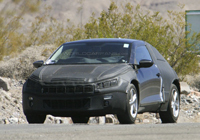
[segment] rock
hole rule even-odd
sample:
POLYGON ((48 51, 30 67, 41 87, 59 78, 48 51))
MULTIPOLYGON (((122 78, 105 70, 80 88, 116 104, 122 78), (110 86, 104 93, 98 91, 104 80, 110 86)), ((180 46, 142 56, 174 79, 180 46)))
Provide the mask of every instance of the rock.
POLYGON ((95 124, 99 123, 99 118, 97 117, 90 117, 89 122, 91 124, 95 124))
POLYGON ((200 108, 199 107, 195 107, 197 108, 194 108, 194 110, 200 111, 200 108))
POLYGON ((99 124, 105 124, 106 121, 104 120, 106 120, 105 117, 106 116, 101 116, 103 117, 99 117, 99 124))
POLYGON ((4 110, 6 109, 3 105, 1 109, 4 110))
POLYGON ((4 120, 1 119, 0 122, 0 124, 4 124, 4 120))
POLYGON ((138 118, 136 118, 135 123, 142 123, 144 121, 142 119, 138 118))
POLYGON ((149 119, 145 119, 144 118, 143 123, 150 123, 149 119))
POLYGON ((189 110, 185 111, 185 113, 189 116, 193 115, 193 111, 189 110))
POLYGON ((0 89, 0 93, 6 100, 11 101, 11 97, 9 92, 3 91, 5 90, 0 89))
POLYGON ((196 110, 193 110, 193 115, 198 113, 200 111, 196 110))
POLYGON ((9 124, 9 121, 7 119, 3 119, 4 124, 9 124))
POLYGON ((105 116, 102 116, 98 117, 90 117, 89 122, 91 124, 105 124, 106 122, 106 117, 105 116))
POLYGON ((200 103, 199 102, 199 101, 196 97, 192 97, 194 102, 200 103))
POLYGON ((18 118, 10 118, 7 120, 11 123, 9 124, 18 124, 19 120, 18 118))
POLYGON ((193 100, 191 98, 187 98, 186 101, 189 103, 193 103, 193 100))
POLYGON ((65 124, 73 124, 73 123, 70 117, 66 117, 62 119, 64 125, 65 124))
POLYGON ((46 118, 45 123, 49 124, 50 123, 54 123, 54 117, 51 115, 47 115, 46 118))
POLYGON ((114 123, 112 119, 113 118, 107 117, 106 118, 106 123, 114 123))
POLYGON ((181 94, 186 94, 186 95, 190 94, 191 90, 189 85, 185 82, 180 82, 181 88, 181 94))
POLYGON ((73 124, 73 123, 70 117, 55 117, 51 115, 47 115, 45 122, 45 124, 73 124))
POLYGON ((54 117, 54 120, 55 124, 62 124, 63 122, 63 120, 59 117, 54 117))
POLYGON ((106 115, 106 123, 109 123, 118 124, 119 122, 116 115, 108 114, 110 115, 106 115))
POLYGON ((196 96, 200 98, 200 92, 196 91, 190 91, 192 92, 188 95, 191 96, 196 96))
POLYGON ((185 105, 189 105, 189 102, 185 99, 181 99, 181 102, 187 104, 185 105))
POLYGON ((0 77, 0 88, 1 88, 6 91, 9 91, 10 87, 10 79, 6 78, 0 77))
POLYGON ((153 118, 152 119, 153 123, 156 124, 161 123, 161 119, 153 118))
POLYGON ((21 118, 19 118, 18 122, 19 120, 19 124, 23 124, 27 121, 25 119, 21 118))
POLYGON ((160 117, 159 113, 156 113, 156 119, 160 119, 160 117))

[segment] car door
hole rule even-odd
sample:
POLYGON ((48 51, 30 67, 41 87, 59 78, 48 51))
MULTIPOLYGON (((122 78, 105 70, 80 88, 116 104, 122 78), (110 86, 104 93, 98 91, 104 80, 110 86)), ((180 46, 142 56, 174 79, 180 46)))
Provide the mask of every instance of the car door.
MULTIPOLYGON (((154 62, 153 65, 149 67, 143 67, 139 68, 138 66, 137 74, 137 78, 139 82, 140 92, 140 106, 147 106, 149 107, 154 105, 158 105, 163 101, 161 93, 162 91, 162 78, 160 74, 160 72, 156 64, 154 62)), ((135 56, 136 62, 139 66, 139 62, 142 60, 149 60, 153 61, 149 52, 146 47, 147 46, 140 46, 135 48, 135 56)))

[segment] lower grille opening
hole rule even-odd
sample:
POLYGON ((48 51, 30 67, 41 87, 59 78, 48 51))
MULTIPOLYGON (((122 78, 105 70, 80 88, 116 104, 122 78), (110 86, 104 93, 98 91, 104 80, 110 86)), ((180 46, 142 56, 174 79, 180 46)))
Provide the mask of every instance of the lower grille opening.
POLYGON ((67 100, 43 100, 43 106, 44 108, 59 109, 80 109, 84 108, 85 109, 90 108, 90 99, 71 99, 67 100))

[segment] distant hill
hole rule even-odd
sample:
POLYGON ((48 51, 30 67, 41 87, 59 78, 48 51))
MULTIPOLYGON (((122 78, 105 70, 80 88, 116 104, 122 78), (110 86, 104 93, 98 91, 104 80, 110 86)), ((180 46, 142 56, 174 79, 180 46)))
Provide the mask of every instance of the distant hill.
MULTIPOLYGON (((111 2, 111 0, 39 0, 41 1, 41 11, 44 11, 46 5, 47 6, 51 6, 52 10, 49 14, 53 16, 55 18, 63 22, 64 22, 68 19, 70 19, 73 23, 78 24, 87 22, 93 12, 95 13, 96 17, 100 17, 99 16, 102 10, 107 10, 111 2), (82 11, 80 10, 82 7, 82 11)), ((177 4, 185 4, 185 6, 184 10, 200 10, 200 0, 112 0, 113 1, 120 5, 124 3, 130 2, 131 4, 135 6, 139 3, 141 5, 141 9, 153 11, 159 11, 163 17, 166 17, 167 11, 170 10, 180 10, 180 9, 177 4)), ((0 2, 0 8, 1 10, 4 6, 8 7, 13 10, 15 8, 11 2, 12 0, 3 0, 3 2, 0 2)), ((27 14, 24 18, 24 25, 29 24, 32 20, 35 17, 39 15, 37 12, 37 15, 33 14, 27 14)))
MULTIPOLYGON (((42 6, 42 7, 45 5, 49 5, 53 8, 52 9, 51 15, 57 19, 62 20, 69 19, 75 23, 80 23, 81 21, 81 12, 77 12, 79 11, 81 6, 82 6, 82 22, 84 23, 88 20, 92 13, 93 12, 95 13, 97 17, 98 17, 102 10, 107 10, 109 6, 111 1, 109 0, 82 0, 82 5, 80 2, 81 0, 41 0, 42 6)), ((165 18, 166 15, 168 10, 180 10, 180 9, 177 4, 185 4, 185 6, 184 10, 200 10, 200 5, 199 0, 112 0, 119 4, 129 2, 134 5, 140 4, 142 9, 147 10, 155 11, 159 11, 165 18)))

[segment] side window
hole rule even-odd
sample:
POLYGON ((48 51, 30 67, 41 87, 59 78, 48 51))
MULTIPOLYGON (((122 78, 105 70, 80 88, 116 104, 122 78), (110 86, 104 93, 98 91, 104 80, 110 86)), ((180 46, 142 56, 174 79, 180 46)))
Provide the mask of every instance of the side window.
POLYGON ((152 60, 151 56, 150 56, 149 52, 145 46, 139 46, 141 47, 137 47, 136 50, 136 59, 137 63, 141 62, 139 61, 143 59, 152 60))

